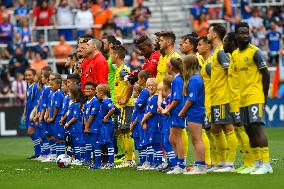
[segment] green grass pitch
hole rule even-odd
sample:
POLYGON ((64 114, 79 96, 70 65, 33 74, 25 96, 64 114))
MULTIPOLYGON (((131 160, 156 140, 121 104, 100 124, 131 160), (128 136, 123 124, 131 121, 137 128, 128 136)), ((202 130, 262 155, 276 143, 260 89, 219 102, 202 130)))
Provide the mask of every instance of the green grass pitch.
MULTIPOLYGON (((29 138, 0 138, 0 189, 12 188, 31 189, 53 189, 58 188, 63 189, 67 188, 72 189, 106 188, 137 189, 155 189, 160 188, 165 189, 190 188, 199 189, 203 188, 210 189, 219 188, 234 189, 251 189, 255 188, 260 189, 284 189, 284 128, 275 128, 273 129, 266 129, 266 133, 269 139, 270 150, 271 154, 272 165, 274 169, 274 173, 270 175, 250 176, 252 175, 238 175, 233 173, 198 175, 193 176, 185 175, 167 175, 153 171, 137 171, 133 168, 106 170, 99 170, 93 171, 81 166, 77 166, 72 168, 60 169, 53 163, 42 163, 26 159, 32 152, 32 144, 29 138)), ((189 161, 192 161, 192 145, 190 149, 189 161)), ((240 162, 239 154, 237 164, 241 163, 240 162)))

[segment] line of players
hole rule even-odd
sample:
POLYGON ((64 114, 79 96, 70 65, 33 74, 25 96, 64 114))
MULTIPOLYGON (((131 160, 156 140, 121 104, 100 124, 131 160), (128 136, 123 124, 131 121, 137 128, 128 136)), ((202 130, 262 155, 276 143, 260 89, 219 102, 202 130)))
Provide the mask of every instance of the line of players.
MULTIPOLYGON (((260 50, 249 42, 249 29, 247 23, 241 23, 236 26, 235 32, 231 32, 226 35, 226 30, 221 24, 214 24, 210 27, 208 36, 197 38, 194 33, 181 37, 180 51, 187 55, 183 59, 174 51, 169 54, 161 55, 158 67, 157 79, 151 77, 150 73, 142 70, 138 75, 138 80, 134 86, 133 98, 137 98, 135 104, 130 127, 136 150, 138 150, 140 163, 137 170, 160 170, 169 174, 204 174, 208 172, 237 172, 243 174, 264 174, 273 172, 269 162, 269 154, 267 140, 261 127, 264 123, 263 118, 263 108, 268 94, 269 78, 265 60, 260 50), (183 139, 186 123, 189 128, 194 148, 194 166, 186 171, 185 164, 185 151, 183 139), (234 164, 238 142, 240 146, 244 162, 243 166, 235 170, 234 164), (162 166, 163 153, 162 149, 166 150, 167 162, 167 167, 162 166), (169 62, 161 63, 164 57, 171 58, 169 62)), ((99 85, 89 82, 85 84, 85 94, 88 98, 81 113, 80 107, 77 102, 81 92, 78 83, 78 78, 71 74, 65 82, 60 76, 47 70, 42 70, 41 82, 46 85, 41 86, 34 82, 35 72, 30 69, 25 72, 26 79, 29 84, 26 111, 26 116, 33 110, 35 103, 32 99, 40 97, 37 116, 33 120, 34 124, 29 123, 29 133, 34 143, 36 155, 50 155, 42 161, 50 161, 55 157, 65 152, 64 129, 70 132, 71 143, 75 154, 74 164, 81 165, 81 144, 85 142, 86 152, 83 158, 88 161, 91 157, 90 151, 94 150, 95 163, 91 165, 92 169, 113 167, 114 147, 113 141, 114 133, 114 125, 110 116, 120 113, 108 97, 109 89, 107 85, 99 85), (108 149, 108 163, 102 166, 100 144, 106 144, 108 149), (45 120, 46 124, 39 123, 36 128, 37 118, 45 120), (83 122, 86 131, 92 133, 91 135, 83 135, 83 122), (42 95, 37 91, 42 87, 42 95), (44 132, 50 134, 45 136, 44 132)), ((175 39, 174 33, 166 32, 158 36, 161 50, 166 46, 170 45, 174 47, 175 39)), ((122 46, 117 46, 110 52, 123 64, 126 51, 122 46)), ((141 44, 148 40, 142 40, 141 44)))

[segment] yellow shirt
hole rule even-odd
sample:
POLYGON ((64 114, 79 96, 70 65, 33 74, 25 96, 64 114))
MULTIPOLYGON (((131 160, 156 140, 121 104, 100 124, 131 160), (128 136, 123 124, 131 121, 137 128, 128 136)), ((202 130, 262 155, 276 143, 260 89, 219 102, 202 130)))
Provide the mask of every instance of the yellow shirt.
POLYGON ((181 58, 181 56, 175 51, 171 53, 171 54, 163 56, 162 55, 160 56, 157 68, 157 74, 156 79, 159 81, 157 82, 162 82, 164 78, 167 74, 167 64, 170 60, 172 57, 181 58))
POLYGON ((230 62, 228 70, 228 78, 229 94, 229 98, 230 112, 239 112, 239 102, 240 98, 239 83, 241 81, 239 81, 237 69, 235 63, 236 65, 236 59, 238 55, 237 50, 234 50, 230 58, 230 62))
POLYGON ((263 104, 265 101, 265 99, 263 91, 262 79, 262 75, 259 70, 267 67, 265 59, 260 50, 255 46, 251 44, 249 44, 249 45, 245 50, 241 51, 237 48, 236 62, 236 66, 238 71, 238 75, 237 75, 240 81, 239 83, 240 99, 240 107, 245 107, 254 104, 263 104))
POLYGON ((212 106, 221 105, 229 103, 229 97, 228 80, 227 69, 229 65, 229 56, 225 53, 223 49, 223 45, 221 45, 221 46, 215 49, 213 54, 213 58, 211 66, 211 100, 212 106))
POLYGON ((212 56, 211 56, 203 63, 201 68, 200 73, 202 77, 204 82, 205 100, 205 113, 208 115, 212 114, 211 113, 211 82, 210 73, 212 58, 212 56))
POLYGON ((200 66, 202 67, 205 61, 204 60, 202 56, 197 52, 196 55, 197 58, 200 66))
POLYGON ((124 69, 128 72, 130 72, 130 68, 126 66, 123 64, 122 66, 118 67, 117 68, 115 72, 114 89, 114 104, 119 108, 121 108, 127 106, 133 106, 134 104, 134 102, 132 98, 125 104, 124 105, 120 105, 118 104, 118 100, 122 98, 125 98, 128 92, 127 92, 129 84, 128 81, 124 81, 122 77, 121 79, 120 73, 121 75, 121 70, 124 69))

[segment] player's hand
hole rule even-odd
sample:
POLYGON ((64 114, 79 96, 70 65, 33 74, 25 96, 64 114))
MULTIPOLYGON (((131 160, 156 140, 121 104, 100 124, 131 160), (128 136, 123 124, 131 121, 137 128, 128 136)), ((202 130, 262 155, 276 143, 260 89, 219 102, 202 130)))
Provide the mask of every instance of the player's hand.
POLYGON ((162 113, 163 108, 159 107, 158 106, 157 111, 158 113, 162 113))
POLYGON ((118 104, 122 105, 127 103, 129 101, 127 99, 123 98, 118 100, 118 104))
POLYGON ((106 116, 103 118, 103 122, 107 123, 108 122, 108 118, 106 116))
POLYGON ((85 128, 84 131, 84 133, 90 133, 90 129, 89 128, 85 128))
POLYGON ((142 127, 145 131, 148 127, 148 126, 145 122, 142 126, 142 127))
POLYGON ((165 115, 166 114, 168 114, 168 109, 164 109, 160 112, 165 115))
POLYGON ((61 119, 59 122, 60 125, 64 125, 64 122, 62 118, 61 119))
POLYGON ((134 126, 131 122, 130 127, 130 131, 132 131, 134 127, 134 126))
POLYGON ((70 126, 67 122, 64 127, 65 129, 69 127, 70 126))
POLYGON ((184 117, 182 118, 186 117, 186 115, 184 111, 181 111, 178 115, 180 117, 184 117))

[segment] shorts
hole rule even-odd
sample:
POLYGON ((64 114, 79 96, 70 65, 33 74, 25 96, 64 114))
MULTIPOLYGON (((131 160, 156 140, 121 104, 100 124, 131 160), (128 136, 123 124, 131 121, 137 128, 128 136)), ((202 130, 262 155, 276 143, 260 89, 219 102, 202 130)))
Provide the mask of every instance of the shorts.
POLYGON ((102 124, 101 133, 101 140, 103 144, 109 143, 113 143, 114 139, 114 127, 113 123, 104 123, 102 124))
POLYGON ((141 140, 141 145, 144 146, 150 145, 157 144, 161 143, 161 133, 159 132, 147 132, 147 130, 146 130, 143 135, 143 138, 141 140))
POLYGON ((134 139, 133 137, 135 150, 141 150, 142 148, 141 142, 140 138, 136 137, 134 139))
POLYGON ((254 104, 245 107, 241 107, 240 109, 240 113, 241 123, 245 126, 249 126, 253 124, 253 123, 257 123, 263 125, 265 125, 264 114, 264 108, 263 104, 254 104))
POLYGON ((86 144, 92 144, 93 137, 93 133, 83 133, 83 137, 85 145, 86 144))
POLYGON ((49 130, 50 136, 52 136, 56 137, 56 128, 54 124, 55 122, 51 123, 48 123, 49 130))
POLYGON ((101 138, 101 134, 99 133, 93 133, 92 136, 91 140, 93 147, 98 146, 102 144, 101 138))
POLYGON ((204 122, 203 123, 202 128, 206 130, 211 128, 211 114, 205 114, 204 122))
POLYGON ((231 124, 233 123, 232 116, 231 116, 229 104, 222 104, 224 105, 220 105, 212 106, 211 108, 211 112, 212 124, 218 125, 220 124, 222 125, 231 124))
POLYGON ((139 138, 140 134, 140 128, 141 126, 138 122, 134 127, 132 131, 131 137, 134 138, 139 138))
POLYGON ((25 119, 25 125, 27 129, 29 127, 27 126, 32 126, 31 122, 30 121, 30 115, 33 109, 34 108, 26 108, 25 119))
POLYGON ((70 133, 71 137, 71 142, 74 147, 74 144, 83 144, 84 143, 83 138, 83 133, 77 132, 79 133, 75 132, 77 133, 70 133))
POLYGON ((233 125, 237 126, 241 125, 241 119, 240 112, 232 112, 231 115, 232 113, 233 125))
POLYGON ((170 137, 169 133, 164 133, 160 134, 163 136, 161 136, 162 140, 162 144, 169 144, 170 142, 169 137, 170 137))
POLYGON ((196 116, 193 116, 191 115, 186 117, 186 121, 189 122, 197 123, 203 125, 204 121, 204 116, 198 116, 200 117, 196 116))
POLYGON ((185 118, 180 117, 176 115, 170 115, 171 123, 171 127, 175 126, 176 127, 180 127, 185 128, 186 124, 185 118))
POLYGON ((38 133, 40 138, 42 139, 46 138, 46 128, 44 127, 37 127, 38 133))
POLYGON ((115 116, 115 126, 121 130, 130 129, 131 119, 132 121, 132 115, 134 107, 132 106, 127 106, 120 108, 120 114, 115 116))
POLYGON ((65 135, 65 131, 64 126, 59 123, 60 119, 60 117, 56 117, 54 122, 53 124, 55 128, 55 135, 52 135, 57 139, 64 139, 65 135))

